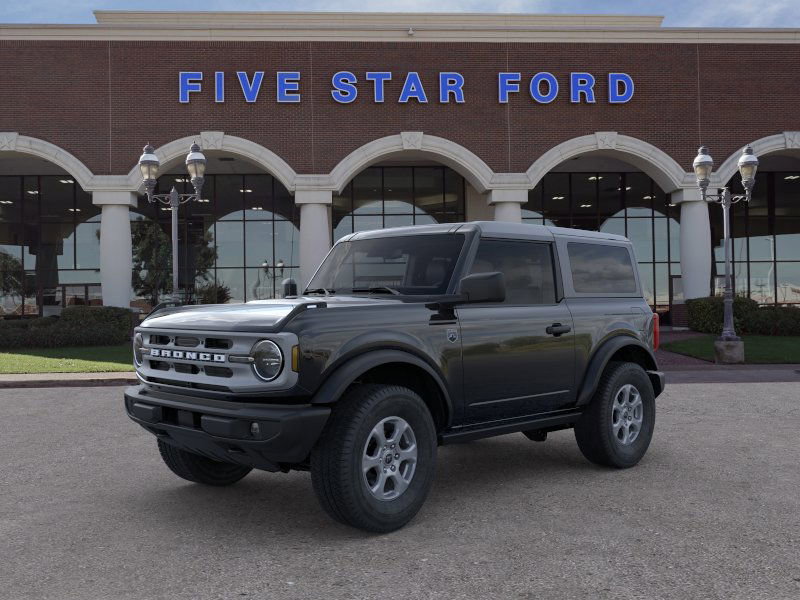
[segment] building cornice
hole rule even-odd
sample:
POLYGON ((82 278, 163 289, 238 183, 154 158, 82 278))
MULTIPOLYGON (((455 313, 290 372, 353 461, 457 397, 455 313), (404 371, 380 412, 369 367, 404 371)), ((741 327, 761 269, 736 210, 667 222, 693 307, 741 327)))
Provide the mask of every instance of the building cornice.
POLYGON ((0 40, 73 41, 145 41, 294 42, 299 41, 344 42, 597 43, 783 44, 800 42, 800 29, 710 28, 660 28, 662 17, 605 15, 572 15, 397 13, 258 13, 240 12, 206 13, 96 11, 97 24, 0 24, 0 40))

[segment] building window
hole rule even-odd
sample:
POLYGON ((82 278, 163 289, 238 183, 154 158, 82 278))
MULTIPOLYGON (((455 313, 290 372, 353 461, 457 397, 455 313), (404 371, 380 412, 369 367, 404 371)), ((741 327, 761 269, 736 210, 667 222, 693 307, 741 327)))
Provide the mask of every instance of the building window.
POLYGON ((333 196, 332 217, 333 237, 334 241, 350 233, 366 230, 415 225, 464 221, 465 217, 465 181, 462 176, 447 167, 437 166, 370 167, 355 176, 341 194, 333 196))
MULTIPOLYGON (((207 175, 203 190, 203 202, 192 202, 182 205, 179 212, 179 281, 181 289, 197 302, 244 301, 281 297, 283 279, 299 276, 299 213, 290 194, 282 184, 267 174, 223 175, 207 175)), ((171 289, 170 211, 167 207, 140 199, 138 211, 132 211, 134 304, 145 310, 171 289)), ((166 175, 159 178, 157 192, 166 194, 174 185, 180 193, 189 193, 192 187, 186 175, 166 175)))
POLYGON ((650 305, 660 312, 668 312, 673 300, 672 280, 680 275, 679 234, 680 222, 679 208, 671 205, 669 195, 665 194, 648 175, 638 172, 579 172, 573 173, 553 172, 547 174, 537 186, 529 192, 527 203, 522 206, 522 217, 524 222, 563 227, 602 231, 627 236, 633 244, 644 295, 650 305))
POLYGON ((91 197, 68 175, 42 176, 0 176, 0 317, 33 316, 58 314, 66 306, 100 304, 99 242, 100 226, 100 209, 92 204, 91 197))

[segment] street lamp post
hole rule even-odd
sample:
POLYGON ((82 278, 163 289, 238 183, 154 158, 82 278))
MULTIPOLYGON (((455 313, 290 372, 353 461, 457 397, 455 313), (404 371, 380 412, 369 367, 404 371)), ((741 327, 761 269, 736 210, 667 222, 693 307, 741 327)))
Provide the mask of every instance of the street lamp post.
POLYGON ((693 162, 693 167, 703 201, 720 204, 723 211, 723 233, 725 256, 725 282, 723 299, 724 307, 723 327, 722 332, 715 345, 716 354, 718 362, 743 362, 743 345, 735 331, 733 315, 733 291, 731 267, 732 254, 730 232, 730 207, 740 201, 750 202, 757 169, 759 163, 757 158, 753 153, 752 147, 748 145, 744 149, 738 162, 738 166, 745 195, 732 195, 727 187, 723 187, 716 193, 707 193, 714 162, 707 147, 702 146, 693 162))
POLYGON ((152 203, 157 202, 168 206, 171 213, 172 263, 172 272, 173 288, 172 299, 175 303, 180 301, 180 294, 178 290, 179 281, 178 252, 178 210, 180 205, 193 200, 200 200, 204 179, 206 160, 198 144, 193 143, 185 160, 186 167, 191 179, 195 192, 191 194, 179 194, 173 185, 169 194, 154 194, 155 190, 160 162, 156 155, 153 147, 149 143, 144 147, 143 152, 139 160, 139 165, 142 175, 148 201, 152 203))

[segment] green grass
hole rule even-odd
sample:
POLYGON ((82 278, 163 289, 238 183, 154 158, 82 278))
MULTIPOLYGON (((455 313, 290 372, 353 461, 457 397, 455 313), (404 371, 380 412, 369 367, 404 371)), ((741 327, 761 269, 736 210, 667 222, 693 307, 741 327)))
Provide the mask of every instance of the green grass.
MULTIPOLYGON (((777 364, 800 363, 800 337, 792 336, 742 336, 745 349, 745 362, 753 364, 777 364)), ((714 342, 717 336, 713 335, 699 337, 662 344, 661 348, 668 351, 714 362, 714 342)))
POLYGON ((127 343, 122 345, 108 346, 56 348, 38 349, 24 349, 0 352, 0 374, 11 374, 105 372, 125 372, 133 370, 131 345, 127 343))

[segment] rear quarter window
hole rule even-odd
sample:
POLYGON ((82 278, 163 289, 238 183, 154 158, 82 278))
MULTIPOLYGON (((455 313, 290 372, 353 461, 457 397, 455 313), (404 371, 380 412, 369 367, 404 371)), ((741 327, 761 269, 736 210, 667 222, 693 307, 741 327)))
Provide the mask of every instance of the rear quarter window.
POLYGON ((633 266, 628 248, 623 246, 570 242, 567 246, 574 291, 578 293, 603 294, 633 294, 637 292, 636 280, 633 266))

